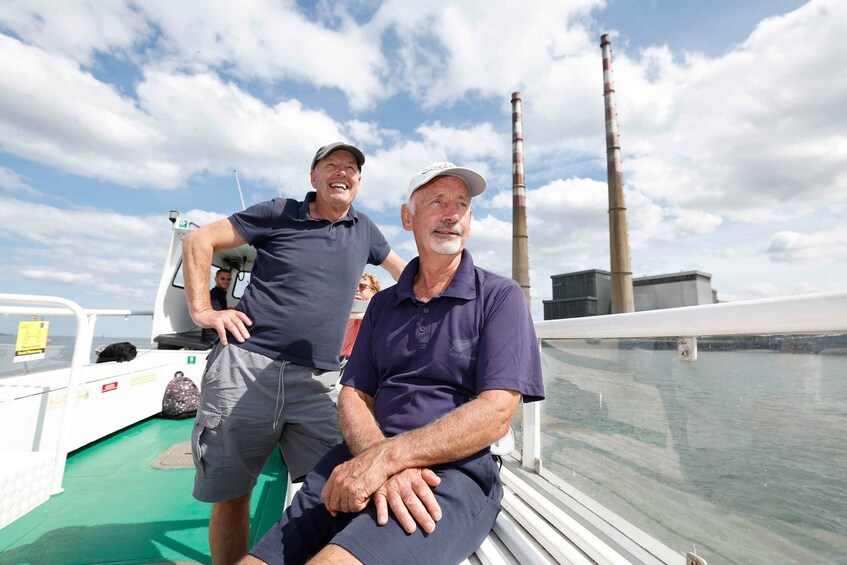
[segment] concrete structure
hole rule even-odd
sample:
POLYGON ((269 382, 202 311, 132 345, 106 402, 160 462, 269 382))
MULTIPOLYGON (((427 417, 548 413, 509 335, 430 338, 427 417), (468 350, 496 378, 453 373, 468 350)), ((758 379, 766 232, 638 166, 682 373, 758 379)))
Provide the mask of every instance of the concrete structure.
MULTIPOLYGON (((594 269, 552 276, 553 299, 543 301, 545 320, 602 315, 612 313, 612 275, 609 271, 594 269)), ((717 292, 711 288, 711 275, 697 270, 660 275, 633 278, 635 311, 640 311, 706 304, 717 302, 717 292)))
POLYGON ((611 272, 592 268, 589 270, 552 276, 553 292, 552 300, 543 300, 544 316, 545 320, 602 315, 611 313, 611 272))
POLYGON ((527 304, 530 305, 530 286, 528 264, 528 241, 526 217, 525 186, 523 160, 522 113, 522 104, 520 92, 513 92, 512 97, 513 150, 513 240, 512 263, 512 278, 523 288, 527 304))
POLYGON ((711 288, 711 274, 695 270, 683 272, 653 276, 638 277, 633 280, 635 305, 636 311, 652 310, 706 304, 717 302, 716 292, 711 288))
POLYGON ((634 312, 634 304, 631 263, 627 229, 626 210, 624 198, 620 147, 619 143, 614 84, 612 76, 612 67, 611 44, 607 33, 601 36, 604 84, 604 93, 608 186, 611 272, 612 296, 612 313, 634 312))

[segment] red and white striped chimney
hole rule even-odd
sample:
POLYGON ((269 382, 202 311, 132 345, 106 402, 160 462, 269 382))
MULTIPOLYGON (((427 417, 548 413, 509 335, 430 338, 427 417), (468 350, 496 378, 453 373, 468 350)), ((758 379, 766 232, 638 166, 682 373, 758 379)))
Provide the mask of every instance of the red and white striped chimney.
POLYGON ((530 305, 530 289, 528 265, 528 240, 526 218, 525 187, 523 155, 522 116, 521 96, 519 92, 514 92, 511 99, 512 107, 513 145, 512 151, 513 187, 513 239, 512 262, 512 277, 523 288, 527 304, 530 305))
POLYGON ((612 67, 611 44, 607 33, 601 36, 601 44, 603 63, 605 114, 609 205, 609 211, 612 301, 611 313, 634 312, 634 301, 630 255, 628 240, 626 212, 624 197, 620 149, 618 131, 614 84, 612 76, 612 67))

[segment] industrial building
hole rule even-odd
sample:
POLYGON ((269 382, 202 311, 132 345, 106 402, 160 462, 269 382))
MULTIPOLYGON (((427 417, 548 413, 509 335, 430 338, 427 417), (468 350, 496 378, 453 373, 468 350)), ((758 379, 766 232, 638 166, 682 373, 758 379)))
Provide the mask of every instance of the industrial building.
MULTIPOLYGON (((600 268, 551 276, 552 281, 553 299, 543 301, 544 320, 611 314, 611 273, 600 268)), ((635 311, 640 311, 706 304, 717 302, 716 292, 711 287, 711 274, 695 270, 675 273, 634 278, 633 284, 635 311)))

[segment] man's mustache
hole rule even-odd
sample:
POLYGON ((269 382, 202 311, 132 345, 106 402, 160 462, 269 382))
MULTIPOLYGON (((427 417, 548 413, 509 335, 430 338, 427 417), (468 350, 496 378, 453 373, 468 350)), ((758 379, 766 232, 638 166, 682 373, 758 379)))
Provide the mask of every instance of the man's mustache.
POLYGON ((461 224, 442 221, 437 224, 431 231, 431 233, 440 232, 448 232, 454 235, 458 235, 459 236, 463 235, 463 230, 461 224))

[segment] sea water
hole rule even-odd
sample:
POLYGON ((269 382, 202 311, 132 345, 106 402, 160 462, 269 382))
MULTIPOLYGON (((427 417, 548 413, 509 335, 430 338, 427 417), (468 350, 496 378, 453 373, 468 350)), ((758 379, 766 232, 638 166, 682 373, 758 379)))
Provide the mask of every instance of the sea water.
MULTIPOLYGON (((580 340, 553 340, 542 347, 547 398, 542 409, 542 460, 547 472, 680 553, 695 550, 710 563, 847 563, 847 359, 843 349, 790 353, 785 350, 808 351, 815 348, 780 344, 781 351, 749 349, 749 340, 738 339, 734 346, 724 341, 718 351, 701 350, 695 362, 680 361, 675 350, 609 340, 591 343, 580 340)), ((795 343, 809 345, 799 337, 795 343)))
MULTIPOLYGON (((44 356, 45 358, 18 362, 14 362, 16 335, 0 334, 0 378, 23 375, 43 371, 70 367, 76 337, 70 336, 50 336, 44 356)), ((149 337, 112 337, 100 336, 93 339, 92 346, 84 363, 95 362, 97 357, 96 349, 100 346, 121 342, 130 342, 139 349, 151 349, 151 341, 149 337)))

